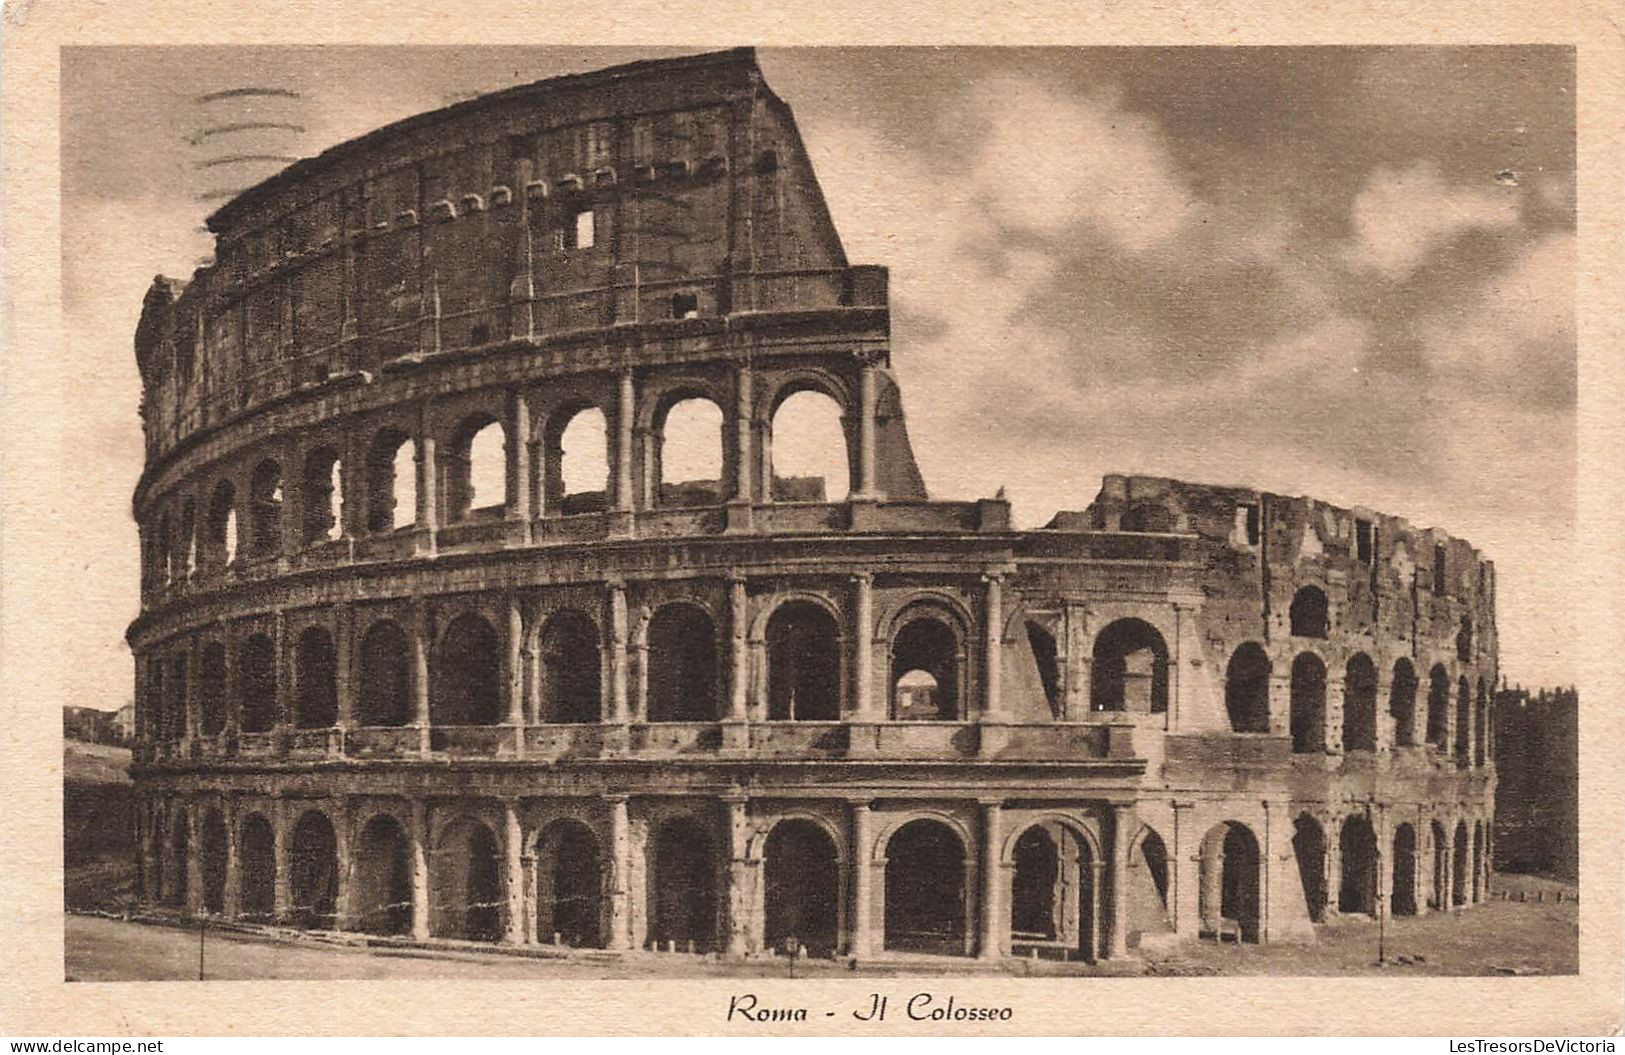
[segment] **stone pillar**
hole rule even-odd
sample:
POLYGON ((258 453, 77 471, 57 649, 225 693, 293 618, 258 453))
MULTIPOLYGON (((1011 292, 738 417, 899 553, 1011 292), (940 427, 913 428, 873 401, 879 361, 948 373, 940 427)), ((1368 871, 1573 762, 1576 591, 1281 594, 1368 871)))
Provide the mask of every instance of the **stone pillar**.
POLYGON ((608 585, 609 661, 609 711, 605 718, 608 723, 625 724, 630 718, 628 691, 628 617, 625 583, 613 579, 608 585))
POLYGON ((1127 955, 1128 892, 1127 887, 1127 862, 1130 849, 1130 839, 1137 822, 1137 811, 1134 803, 1112 803, 1112 839, 1109 863, 1110 873, 1110 910, 1106 928, 1106 955, 1111 958, 1121 958, 1127 955))
POLYGON ((631 843, 627 795, 622 794, 608 794, 603 796, 609 812, 610 869, 608 888, 608 930, 606 948, 621 950, 632 948, 630 900, 631 892, 631 843))
POLYGON ((855 588, 855 602, 851 636, 853 644, 853 719, 863 722, 879 721, 882 716, 875 704, 873 666, 873 578, 870 573, 864 572, 852 577, 855 588))
POLYGON ((340 474, 341 497, 340 518, 342 537, 352 540, 366 535, 368 530, 365 491, 365 465, 367 453, 359 435, 351 433, 344 437, 340 474))
POLYGON ((1374 915, 1379 919, 1391 918, 1392 864, 1392 835, 1385 808, 1380 804, 1375 807, 1375 815, 1370 817, 1375 836, 1375 866, 1376 870, 1374 894, 1374 915))
POLYGON ((340 730, 349 730, 355 726, 355 687, 353 674, 355 662, 354 632, 354 615, 352 606, 346 602, 333 605, 333 615, 335 626, 335 679, 337 702, 337 725, 340 730))
POLYGON ((648 718, 648 637, 651 614, 646 606, 640 613, 631 643, 633 655, 633 684, 631 720, 635 723, 647 722, 648 718))
POLYGON ((628 512, 634 508, 633 469, 633 434, 635 414, 635 398, 633 372, 629 369, 622 372, 619 380, 616 422, 615 509, 628 512))
POLYGON ((525 942, 525 891, 523 861, 523 835, 515 801, 505 799, 503 803, 504 825, 504 886, 505 902, 503 943, 516 945, 525 942))
POLYGON ((189 800, 183 807, 183 822, 186 826, 187 836, 187 859, 185 863, 187 878, 186 910, 191 916, 201 915, 205 908, 202 875, 200 804, 189 800))
POLYGON ((860 371, 860 402, 858 427, 859 437, 859 473, 857 497, 872 499, 878 497, 876 475, 876 366, 871 362, 863 362, 860 371))
POLYGON ((151 798, 142 801, 140 814, 141 892, 143 902, 151 904, 162 900, 156 831, 157 810, 151 798))
POLYGON ((868 958, 872 953, 872 917, 871 898, 873 865, 872 860, 872 830, 870 805, 868 801, 854 801, 849 804, 851 837, 852 843, 850 849, 851 870, 850 874, 851 902, 848 917, 847 955, 860 960, 868 958))
POLYGON ((239 813, 236 799, 228 795, 223 799, 222 810, 227 836, 223 891, 223 913, 227 918, 234 919, 241 913, 241 876, 239 854, 239 813))
POLYGON ((523 614, 521 601, 516 591, 508 591, 505 600, 505 617, 504 646, 501 675, 506 724, 516 727, 519 737, 518 746, 522 747, 524 717, 523 710, 523 667, 522 650, 524 642, 523 614))
POLYGON ((186 653, 187 661, 187 673, 185 687, 185 738, 189 744, 194 742, 202 735, 201 698, 200 690, 201 680, 201 644, 199 638, 195 636, 189 641, 186 653))
POLYGON ((336 875, 334 930, 348 930, 353 920, 350 904, 352 893, 350 878, 352 855, 351 839, 352 829, 350 803, 345 796, 340 795, 331 800, 329 808, 331 814, 335 837, 336 875))
POLYGON ((234 744, 240 735, 241 729, 241 705, 242 699, 237 682, 238 654, 238 637, 227 628, 223 628, 222 639, 225 656, 225 722, 224 733, 228 744, 234 744))
POLYGON ((1172 844, 1169 848, 1169 904, 1170 920, 1176 933, 1184 937, 1197 937, 1200 927, 1200 854, 1199 833, 1192 828, 1191 812, 1195 804, 1187 801, 1172 802, 1174 820, 1172 844))
POLYGON ((1339 755, 1343 753, 1342 736, 1345 688, 1342 671, 1333 670, 1329 665, 1326 676, 1324 718, 1323 724, 1324 744, 1326 753, 1339 755))
POLYGON ((1003 632, 1002 575, 994 573, 982 576, 986 585, 983 634, 984 654, 984 682, 983 719, 996 721, 1004 719, 1002 695, 1002 636, 1003 632))
POLYGON ((290 918, 293 908, 291 892, 290 871, 289 823, 287 801, 279 796, 274 801, 272 813, 274 872, 273 895, 273 919, 279 923, 285 922, 290 918))
POLYGON ((726 811, 729 848, 726 954, 732 958, 741 958, 754 951, 749 940, 753 922, 751 909, 755 900, 755 867, 748 855, 749 830, 747 797, 742 793, 736 792, 722 796, 726 811))
POLYGON ((1003 870, 1000 865, 1000 855, 1002 840, 1002 802, 998 800, 981 800, 982 848, 980 868, 981 895, 980 900, 981 932, 979 946, 979 958, 986 961, 999 959, 1002 954, 1003 935, 1006 921, 1002 893, 1003 870))
POLYGON ((435 548, 435 535, 440 525, 437 464, 437 444, 431 428, 432 420, 426 403, 421 412, 417 438, 415 445, 416 491, 415 528, 419 536, 417 547, 419 553, 433 553, 435 548))
POLYGON ((1090 650, 1087 635, 1088 611, 1082 604, 1068 603, 1065 608, 1062 648, 1065 661, 1065 683, 1062 719, 1071 722, 1081 721, 1088 715, 1090 702, 1090 650))
POLYGON ((284 745, 293 724, 293 714, 295 699, 295 686, 294 649, 290 647, 288 628, 288 616, 285 608, 275 611, 273 627, 273 648, 275 681, 273 727, 279 743, 284 745))
MULTIPOLYGON (((739 366, 735 373, 734 448, 732 463, 735 477, 732 495, 736 503, 750 504, 753 499, 751 482, 752 472, 752 427, 753 423, 752 388, 752 370, 748 363, 739 366)), ((771 479, 764 481, 764 490, 771 494, 771 479)))
POLYGON ((730 651, 731 661, 729 705, 726 720, 730 722, 745 722, 747 717, 749 678, 748 597, 746 580, 741 576, 734 576, 729 582, 730 622, 730 651))
POLYGON ((532 445, 530 441, 530 416, 528 400, 524 392, 520 390, 512 393, 509 400, 507 439, 505 464, 506 486, 505 518, 511 523, 522 525, 523 537, 528 538, 532 503, 531 487, 532 479, 529 462, 532 445))
POLYGON ((412 909, 411 922, 411 936, 416 940, 424 940, 430 937, 428 842, 429 837, 426 806, 421 799, 412 799, 410 805, 409 841, 410 847, 410 872, 412 909))
POLYGON ((415 607, 411 623, 413 715, 412 722, 421 731, 420 749, 426 753, 430 748, 431 706, 429 656, 432 632, 427 606, 420 601, 415 607))

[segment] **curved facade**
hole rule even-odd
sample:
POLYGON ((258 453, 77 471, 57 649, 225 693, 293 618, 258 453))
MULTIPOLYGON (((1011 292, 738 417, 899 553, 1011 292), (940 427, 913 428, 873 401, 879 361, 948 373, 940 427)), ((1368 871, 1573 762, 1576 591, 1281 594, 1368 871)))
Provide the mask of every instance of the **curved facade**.
POLYGON ((1488 695, 1496 680, 1493 568, 1466 543, 1385 515, 1247 490, 1111 475, 1091 505, 1037 530, 1013 531, 1004 501, 932 501, 915 466, 891 369, 886 271, 847 262, 787 107, 766 87, 750 51, 731 51, 545 81, 412 118, 297 164, 216 212, 217 261, 184 284, 156 280, 136 332, 148 458, 133 504, 143 543, 142 612, 127 635, 136 659, 142 884, 148 900, 252 920, 436 938, 750 955, 797 945, 816 955, 905 952, 1098 959, 1178 938, 1306 939, 1327 913, 1410 913, 1469 904, 1486 894, 1494 773, 1488 762, 1488 695), (788 475, 774 464, 783 404, 810 392, 846 462, 837 479, 788 475))

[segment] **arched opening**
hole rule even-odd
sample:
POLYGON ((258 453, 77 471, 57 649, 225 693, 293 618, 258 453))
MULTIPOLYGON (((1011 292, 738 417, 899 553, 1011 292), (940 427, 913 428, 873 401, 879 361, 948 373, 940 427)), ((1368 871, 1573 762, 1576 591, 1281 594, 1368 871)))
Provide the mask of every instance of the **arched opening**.
POLYGON ((370 533, 385 533, 412 525, 416 515, 416 457, 415 444, 409 435, 397 429, 387 428, 379 431, 374 437, 367 456, 367 522, 370 533))
POLYGON ((550 514, 569 515, 600 512, 609 507, 610 472, 609 437, 604 413, 596 405, 576 411, 549 439, 550 454, 545 482, 544 507, 550 514))
POLYGON ((205 528, 205 548, 208 560, 213 566, 222 568, 228 566, 236 559, 237 535, 235 506, 236 500, 235 489, 229 480, 221 480, 216 484, 210 499, 205 528))
POLYGON ((1408 823, 1401 823, 1395 829, 1393 839, 1393 857, 1391 883, 1390 910, 1393 916, 1409 916, 1417 913, 1416 889, 1417 853, 1415 829, 1408 823))
POLYGON ((1470 852, 1469 841, 1469 834, 1465 821, 1460 821, 1456 827, 1453 845, 1452 896, 1451 903, 1456 906, 1467 904, 1469 857, 1470 852))
POLYGON ((251 544, 253 555, 262 557, 278 553, 281 547, 282 533, 282 507, 284 499, 281 467, 276 461, 268 459, 259 463, 253 471, 250 484, 251 544))
POLYGON ((338 865, 335 833, 327 817, 318 811, 310 809, 300 818, 294 828, 290 850, 290 894, 292 901, 293 920, 296 926, 317 929, 337 929, 336 904, 338 877, 338 865))
POLYGON ((657 947, 666 948, 669 943, 680 951, 708 952, 716 942, 718 866, 709 834, 696 822, 686 817, 669 821, 659 829, 654 842, 654 859, 650 870, 647 900, 649 907, 648 937, 657 947))
POLYGON ((1164 713, 1168 708, 1168 650, 1161 634, 1147 622, 1127 617, 1109 624, 1095 639, 1091 669, 1091 710, 1139 713, 1164 713))
POLYGON ((336 654, 331 636, 323 627, 313 626, 303 631, 296 642, 296 719, 299 728, 328 728, 337 725, 336 654))
POLYGON ((1375 751, 1377 746, 1377 732, 1376 725, 1377 673, 1372 661, 1363 653, 1357 653, 1346 663, 1344 685, 1344 716, 1342 732, 1342 744, 1344 751, 1375 751))
POLYGON ((359 705, 360 725, 370 727, 404 726, 408 722, 411 711, 411 667, 410 644, 400 626, 391 620, 379 620, 370 627, 362 638, 360 654, 359 705))
POLYGON ((501 717, 500 680, 501 658, 497 635, 488 622, 478 615, 466 613, 453 620, 441 639, 432 678, 431 723, 438 726, 495 725, 501 717))
POLYGON ((186 906, 188 898, 190 875, 189 863, 190 855, 190 831, 185 812, 177 812, 171 816, 172 859, 169 865, 171 880, 169 890, 169 901, 176 906, 186 906))
POLYGON ((1480 821, 1475 821, 1472 833, 1472 861, 1471 902, 1477 903, 1483 900, 1484 858, 1484 824, 1480 821))
POLYGON ((225 727, 228 695, 226 653, 224 645, 216 640, 204 645, 200 658, 199 681, 199 701, 202 732, 210 736, 219 734, 225 727))
POLYGON ((717 714, 717 647, 714 626, 710 617, 705 611, 693 605, 673 604, 658 609, 648 627, 647 717, 650 722, 684 721, 688 722, 715 721, 717 714))
POLYGON ((586 826, 577 821, 560 821, 549 827, 539 840, 536 873, 539 936, 545 941, 556 940, 569 947, 598 947, 602 946, 601 865, 597 840, 586 826))
POLYGON ((828 834, 816 823, 798 818, 779 822, 771 832, 764 847, 765 913, 764 941, 767 948, 787 952, 793 938, 805 956, 832 957, 838 952, 838 899, 841 888, 837 849, 828 834))
POLYGON ((1326 877, 1326 845, 1324 829, 1315 818, 1306 813, 1298 816, 1294 823, 1293 848, 1308 916, 1314 922, 1323 922, 1327 900, 1326 877))
POLYGON ((1458 765, 1466 766, 1470 760, 1471 724, 1471 691, 1469 683, 1465 677, 1458 678, 1455 729, 1454 755, 1458 765))
POLYGON ((361 831, 353 851, 350 901, 355 930, 372 934, 397 935, 409 933, 412 917, 411 863, 409 840, 400 822, 388 814, 379 814, 368 821, 361 831))
POLYGON ((446 495, 448 520, 455 522, 473 518, 499 515, 506 499, 506 438, 503 426, 491 415, 480 414, 464 420, 454 434, 447 455, 446 495))
POLYGON ((1448 705, 1449 690, 1448 675, 1443 665, 1434 665, 1430 673, 1430 681, 1427 705, 1427 728, 1426 733, 1427 743, 1442 751, 1447 748, 1448 722, 1448 705))
POLYGON ((225 907, 225 884, 229 837, 223 815, 218 809, 209 808, 204 813, 200 831, 200 876, 202 884, 203 906, 206 913, 213 915, 223 914, 225 907))
POLYGON ((892 642, 891 716, 895 720, 928 720, 951 721, 960 718, 960 672, 962 664, 959 640, 953 629, 943 620, 926 614, 912 619, 898 631, 892 642))
POLYGON ((1291 670, 1290 693, 1290 724, 1294 753, 1319 753, 1325 751, 1325 719, 1326 667, 1317 655, 1306 652, 1296 656, 1291 670))
POLYGON ((952 828, 938 821, 923 819, 907 822, 892 835, 886 848, 884 915, 884 948, 964 955, 968 952, 966 924, 966 848, 952 828))
POLYGON ((1323 590, 1314 586, 1306 586, 1299 589, 1295 595, 1289 610, 1290 632, 1293 637, 1328 638, 1329 626, 1329 609, 1327 597, 1323 590))
POLYGON ((239 659, 238 684, 241 729, 245 732, 268 732, 274 727, 277 717, 277 680, 274 644, 265 634, 253 634, 243 642, 239 659))
POLYGON ((565 610, 551 616, 541 633, 539 658, 541 665, 543 721, 563 723, 591 723, 599 721, 601 710, 601 659, 597 629, 590 619, 578 611, 565 610))
POLYGON ((1199 906, 1201 932, 1221 938, 1227 933, 1238 933, 1242 942, 1260 942, 1260 852, 1257 840, 1249 828, 1238 822, 1222 822, 1209 831, 1201 844, 1199 906))
POLYGON ((1347 817, 1340 830, 1339 847, 1341 870, 1338 906, 1341 913, 1357 913, 1375 916, 1378 879, 1378 847, 1375 833, 1369 819, 1358 814, 1347 817))
POLYGON ((1409 660, 1401 658, 1396 662, 1393 670, 1389 706, 1389 712, 1394 724, 1396 746, 1415 746, 1415 706, 1419 686, 1414 667, 1409 660))
POLYGON ((1489 728, 1488 721, 1488 694, 1484 680, 1479 680, 1476 688, 1474 722, 1474 766, 1483 767, 1486 763, 1488 751, 1489 728))
POLYGON ((1469 615, 1463 614, 1460 618, 1458 630, 1455 641, 1457 658, 1461 662, 1466 663, 1471 662, 1473 655, 1473 622, 1469 615))
POLYGON ((478 941, 496 941, 501 935, 502 911, 504 904, 498 841, 489 827, 474 818, 462 817, 451 823, 441 835, 432 864, 431 932, 436 936, 478 941))
POLYGON ((307 544, 338 538, 341 519, 340 497, 342 493, 341 462, 338 451, 324 447, 311 452, 305 460, 301 491, 302 519, 302 540, 307 544))
POLYGON ((1076 953, 1087 959, 1094 959, 1095 908, 1094 871, 1090 848, 1073 830, 1053 821, 1030 826, 1017 838, 1012 855, 1010 915, 1010 950, 1013 955, 1048 949, 1061 951, 1067 958, 1076 953))
POLYGON ((1271 663, 1262 647, 1251 641, 1238 647, 1232 655, 1226 669, 1225 702, 1232 730, 1239 733, 1269 733, 1269 681, 1271 673, 1271 663))
POLYGON ((275 901, 276 861, 273 830, 269 822, 256 812, 242 815, 239 821, 239 854, 240 916, 245 920, 262 922, 275 920, 275 901))
POLYGON ((821 392, 802 389, 780 402, 772 417, 770 443, 772 474, 771 499, 781 502, 822 502, 843 500, 851 490, 853 477, 840 407, 835 400, 821 392))
POLYGON ((767 624, 766 641, 768 668, 768 717, 772 720, 837 721, 840 716, 840 634, 834 618, 821 606, 807 601, 793 601, 781 605, 774 610, 767 624))
POLYGON ((669 507, 691 507, 717 504, 723 499, 723 415, 715 403, 706 398, 686 398, 672 405, 657 422, 653 439, 655 464, 653 478, 658 482, 657 505, 669 507))
POLYGON ((1450 895, 1448 880, 1448 868, 1450 861, 1449 843, 1447 831, 1438 820, 1434 820, 1431 825, 1433 871, 1429 907, 1436 910, 1449 907, 1450 895))

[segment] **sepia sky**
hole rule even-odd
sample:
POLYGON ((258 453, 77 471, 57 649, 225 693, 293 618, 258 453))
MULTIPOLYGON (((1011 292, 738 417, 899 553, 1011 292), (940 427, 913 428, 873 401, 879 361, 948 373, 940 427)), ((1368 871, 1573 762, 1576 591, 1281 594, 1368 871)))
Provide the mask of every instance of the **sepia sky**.
MULTIPOLYGON (((768 82, 792 107, 851 260, 891 267, 893 354, 914 446, 933 497, 971 498, 1006 488, 1022 527, 1089 504, 1105 471, 1163 474, 1360 504, 1468 538, 1498 564, 1502 669, 1513 682, 1549 684, 1573 681, 1576 352, 1573 56, 1566 48, 1325 48, 767 49, 758 54, 768 82)), ((137 610, 138 550, 128 504, 143 458, 132 337, 142 295, 157 272, 184 279, 210 246, 198 228, 225 173, 199 168, 200 94, 248 84, 298 91, 250 116, 302 126, 296 153, 309 154, 388 122, 486 90, 682 50, 610 48, 187 48, 64 49, 62 75, 63 302, 70 360, 82 364, 73 464, 81 506, 59 519, 91 561, 73 589, 91 647, 70 672, 69 701, 111 707, 129 699, 132 669, 122 632, 137 610)))

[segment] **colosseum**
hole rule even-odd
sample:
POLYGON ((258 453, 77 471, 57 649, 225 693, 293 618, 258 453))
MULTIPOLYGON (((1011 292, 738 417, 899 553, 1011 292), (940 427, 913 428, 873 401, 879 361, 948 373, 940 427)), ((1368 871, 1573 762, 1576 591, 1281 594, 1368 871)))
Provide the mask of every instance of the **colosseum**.
POLYGON ((1111 474, 1087 507, 1017 531, 1005 499, 933 500, 915 464, 892 366, 886 269, 848 262, 792 116, 745 48, 544 80, 408 118, 294 164, 214 212, 215 259, 184 283, 156 278, 135 332, 147 461, 132 502, 142 548, 141 613, 130 628, 139 716, 135 764, 142 897, 167 911, 429 942, 483 941, 538 950, 595 947, 632 955, 1045 958, 1097 962, 1173 943, 1313 941, 1317 921, 1456 910, 1486 896, 1494 785, 1486 707, 1496 680, 1495 569, 1467 542, 1386 514, 1251 489, 1111 474), (791 399, 827 408, 846 479, 776 471, 774 427, 791 399), (662 453, 669 425, 685 415, 709 427, 718 467, 707 479, 673 479, 662 453))

